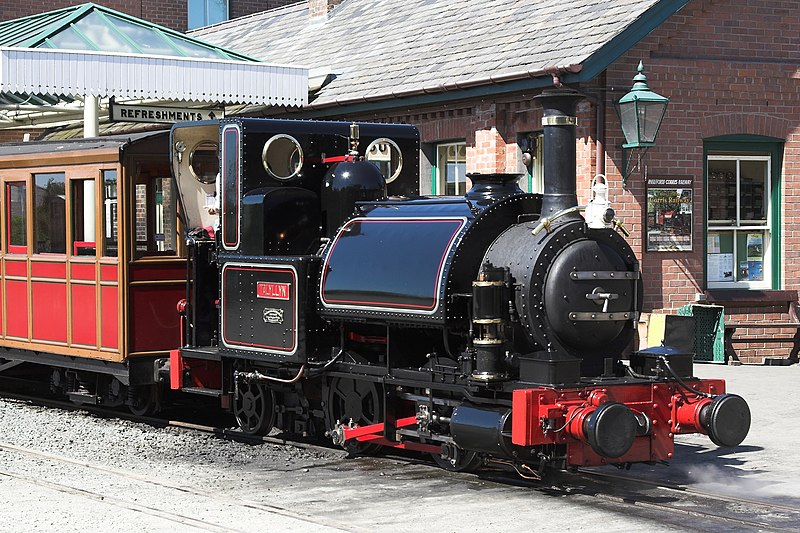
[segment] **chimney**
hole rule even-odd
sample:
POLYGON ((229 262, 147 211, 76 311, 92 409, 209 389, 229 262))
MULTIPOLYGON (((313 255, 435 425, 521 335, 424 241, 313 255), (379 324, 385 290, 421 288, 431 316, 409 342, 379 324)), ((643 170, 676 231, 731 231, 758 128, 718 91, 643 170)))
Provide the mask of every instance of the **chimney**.
MULTIPOLYGON (((535 98, 543 106, 544 154, 544 193, 542 209, 542 217, 549 217, 565 209, 577 206, 576 177, 576 111, 578 102, 584 98, 577 91, 562 89, 560 90, 547 90, 535 98)), ((566 218, 580 218, 579 214, 573 213, 566 218)))
POLYGON ((326 19, 329 12, 335 7, 340 4, 344 0, 308 0, 308 6, 310 19, 315 20, 319 20, 321 21, 326 19))

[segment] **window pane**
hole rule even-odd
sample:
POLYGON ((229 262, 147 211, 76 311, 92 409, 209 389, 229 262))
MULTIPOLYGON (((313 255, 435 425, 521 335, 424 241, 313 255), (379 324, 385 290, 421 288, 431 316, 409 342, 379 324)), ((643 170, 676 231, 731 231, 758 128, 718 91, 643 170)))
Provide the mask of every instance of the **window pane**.
POLYGON ((466 190, 466 164, 465 160, 466 150, 466 143, 440 145, 437 149, 438 156, 437 167, 439 174, 438 182, 439 182, 438 194, 451 195, 456 195, 463 194, 466 190))
POLYGON ((10 253, 26 253, 27 250, 14 249, 10 247, 27 247, 27 216, 26 193, 26 184, 22 182, 17 183, 8 183, 6 187, 6 199, 8 207, 8 214, 9 218, 7 230, 7 240, 10 253))
MULTIPOLYGON (((104 235, 103 256, 110 257, 118 257, 118 227, 117 194, 117 170, 105 170, 103 173, 104 194, 103 199, 103 227, 104 235)), ((137 233, 138 231, 138 202, 137 204, 137 233)))
POLYGON ((118 17, 110 15, 105 16, 115 25, 117 29, 132 41, 145 53, 157 55, 178 55, 173 47, 171 47, 165 38, 148 28, 144 26, 126 21, 118 17))
POLYGON ((96 256, 95 227, 96 220, 95 197, 95 180, 71 180, 72 239, 72 254, 80 256, 96 256))
POLYGON ((767 174, 767 161, 741 161, 740 166, 740 220, 743 222, 766 224, 766 211, 768 191, 767 174))
POLYGON ((736 161, 732 160, 720 161, 708 160, 708 215, 709 221, 720 221, 736 223, 736 161))
POLYGON ((207 0, 208 15, 207 16, 207 24, 213 24, 224 21, 228 19, 228 4, 227 0, 207 0))
POLYGON ((91 13, 76 23, 75 27, 100 50, 111 52, 136 52, 136 49, 117 31, 100 16, 96 13, 91 13))
POLYGON ((147 217, 147 186, 144 182, 136 184, 135 205, 135 224, 136 246, 136 250, 145 252, 148 250, 147 241, 148 230, 147 217))
POLYGON ((34 200, 35 210, 35 253, 66 253, 66 222, 65 181, 63 173, 34 174, 35 186, 34 200))
POLYGON ((228 0, 189 0, 188 5, 188 28, 192 29, 228 20, 228 0))
POLYGON ((156 178, 153 180, 154 188, 154 232, 153 239, 155 243, 155 249, 159 252, 174 252, 176 249, 176 218, 175 199, 172 187, 172 180, 169 178, 156 178))
POLYGON ((741 281, 760 282, 764 280, 764 252, 766 244, 767 234, 763 231, 739 231, 737 234, 737 262, 738 270, 737 281, 741 281))

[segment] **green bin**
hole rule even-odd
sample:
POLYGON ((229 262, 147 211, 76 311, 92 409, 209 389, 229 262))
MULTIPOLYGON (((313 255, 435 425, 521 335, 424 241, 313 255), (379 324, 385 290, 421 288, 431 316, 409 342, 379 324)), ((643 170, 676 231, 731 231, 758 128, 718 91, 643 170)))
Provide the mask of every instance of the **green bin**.
POLYGON ((701 362, 725 363, 724 348, 724 307, 719 305, 689 304, 678 309, 677 314, 681 316, 691 316, 695 318, 694 360, 701 362))

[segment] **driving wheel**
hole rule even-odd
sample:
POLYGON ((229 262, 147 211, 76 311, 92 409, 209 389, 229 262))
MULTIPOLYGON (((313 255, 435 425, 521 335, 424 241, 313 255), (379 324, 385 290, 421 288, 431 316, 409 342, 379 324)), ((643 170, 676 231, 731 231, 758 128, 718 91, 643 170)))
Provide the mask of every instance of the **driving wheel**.
MULTIPOLYGON (((342 377, 344 378, 334 378, 330 381, 327 408, 328 425, 332 429, 337 423, 348 424, 351 420, 359 426, 373 425, 382 421, 382 404, 378 386, 374 382, 342 377)), ((350 441, 344 446, 350 455, 359 455, 375 453, 382 447, 377 444, 350 441)))
POLYGON ((275 417, 275 400, 273 391, 262 384, 249 382, 240 382, 237 386, 234 407, 234 414, 241 431, 246 434, 263 436, 269 433, 272 429, 275 417))

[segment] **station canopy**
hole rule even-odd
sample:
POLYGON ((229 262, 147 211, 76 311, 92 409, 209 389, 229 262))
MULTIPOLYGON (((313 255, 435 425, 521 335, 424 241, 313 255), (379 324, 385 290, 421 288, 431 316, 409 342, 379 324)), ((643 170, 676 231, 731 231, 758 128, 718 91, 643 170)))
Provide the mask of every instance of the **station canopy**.
POLYGON ((97 106, 100 115, 107 111, 109 99, 119 103, 174 105, 190 107, 237 105, 302 106, 308 102, 308 70, 300 67, 272 65, 105 7, 89 3, 0 23, 0 129, 70 124, 87 117, 88 106, 97 106))

